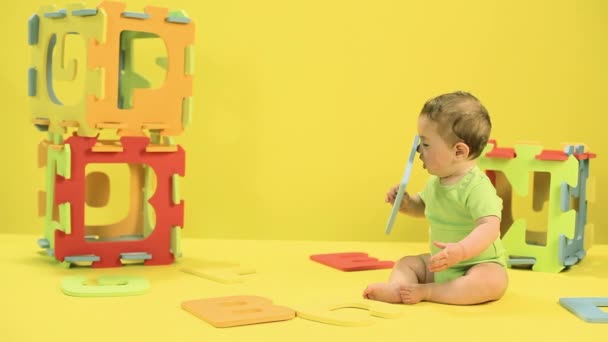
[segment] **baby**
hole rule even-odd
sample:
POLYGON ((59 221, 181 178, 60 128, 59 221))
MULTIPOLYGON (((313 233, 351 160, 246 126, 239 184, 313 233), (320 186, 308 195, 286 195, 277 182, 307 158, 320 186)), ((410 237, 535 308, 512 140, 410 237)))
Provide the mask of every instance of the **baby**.
MULTIPOLYGON (((497 300, 505 293, 508 283, 505 252, 500 239, 500 226, 502 202, 490 180, 477 166, 476 161, 487 144, 491 129, 491 121, 486 109, 477 98, 468 93, 459 91, 438 96, 427 101, 424 105, 418 119, 418 131, 421 143, 418 148, 423 166, 431 176, 421 193, 412 195, 404 194, 400 207, 401 212, 417 217, 426 216, 430 225, 430 242, 431 253, 403 257, 395 264, 388 282, 371 284, 362 292, 365 298, 392 303, 414 304, 421 301, 465 305, 497 300)), ((393 204, 399 187, 395 186, 387 193, 386 202, 393 204)))

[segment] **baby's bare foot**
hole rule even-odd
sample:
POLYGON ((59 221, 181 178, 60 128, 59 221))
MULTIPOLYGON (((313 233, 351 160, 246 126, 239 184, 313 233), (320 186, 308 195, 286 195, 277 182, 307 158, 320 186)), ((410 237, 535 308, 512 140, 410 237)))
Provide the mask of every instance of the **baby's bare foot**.
POLYGON ((399 286, 399 290, 401 301, 405 304, 415 304, 428 299, 430 295, 430 288, 423 284, 407 284, 399 286))
POLYGON ((400 285, 396 283, 375 283, 368 286, 363 293, 363 297, 368 299, 380 301, 390 303, 402 303, 402 297, 400 294, 400 285))

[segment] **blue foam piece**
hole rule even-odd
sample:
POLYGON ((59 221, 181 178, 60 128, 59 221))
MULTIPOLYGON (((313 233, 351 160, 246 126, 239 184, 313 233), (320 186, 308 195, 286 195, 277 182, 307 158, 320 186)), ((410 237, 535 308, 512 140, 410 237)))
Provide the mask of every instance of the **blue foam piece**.
POLYGON ((134 252, 130 253, 122 253, 120 254, 120 258, 126 260, 147 260, 152 259, 152 255, 148 253, 142 252, 134 252))
POLYGON ((508 262, 510 266, 517 265, 533 265, 536 263, 536 259, 532 257, 518 257, 516 258, 509 258, 508 262))
POLYGON ((66 17, 67 13, 66 9, 61 9, 61 10, 54 12, 50 12, 44 13, 44 16, 48 18, 50 18, 57 19, 66 17))
POLYGON ((580 250, 576 252, 575 255, 579 260, 582 260, 586 255, 586 251, 584 250, 580 250))
POLYGON ((126 18, 139 19, 149 19, 150 17, 150 15, 146 13, 132 12, 122 12, 122 16, 126 18))
POLYGON ((191 22, 191 19, 186 17, 178 17, 170 16, 166 18, 167 23, 168 22, 173 23, 187 24, 191 22))
POLYGON ((49 240, 45 238, 41 238, 37 240, 37 244, 42 248, 48 248, 50 245, 49 240))
MULTIPOLYGON (((578 199, 578 207, 576 209, 574 237, 571 239, 563 235, 559 235, 559 240, 558 259, 566 266, 571 266, 579 262, 585 257, 586 253, 584 249, 584 242, 585 226, 587 223, 587 204, 586 185, 589 174, 589 159, 583 159, 578 161, 579 165, 579 170, 577 186, 573 188, 568 186, 569 195, 578 199)), ((565 195, 562 192, 562 201, 565 195)))
POLYGON ((574 256, 569 256, 571 257, 567 257, 564 261, 563 259, 563 265, 567 267, 573 266, 574 265, 579 262, 579 261, 578 257, 574 256))
POLYGON ((30 67, 28 70, 28 96, 32 97, 36 96, 37 90, 37 71, 35 67, 30 67))
POLYGON ((95 262, 100 260, 99 256, 94 255, 90 254, 92 255, 84 255, 68 256, 64 258, 64 262, 95 262))
POLYGON ((98 13, 98 9, 94 8, 95 9, 81 9, 72 11, 72 15, 75 16, 93 16, 97 14, 98 13))
POLYGON ((40 19, 38 15, 34 14, 29 18, 28 23, 28 44, 31 45, 35 45, 38 43, 39 35, 39 31, 40 19))
POLYGON ((598 307, 608 307, 608 297, 580 297, 578 298, 560 298, 559 303, 565 308, 586 322, 591 323, 608 323, 608 314, 598 307))
POLYGON ((576 146, 575 147, 575 153, 579 154, 583 154, 584 152, 584 145, 578 145, 576 146))
POLYGON ((570 189, 569 185, 565 182, 562 182, 560 190, 560 208, 562 212, 566 212, 566 211, 570 210, 570 189))
POLYGON ((395 219, 400 207, 401 202, 403 198, 404 193, 411 174, 411 170, 413 165, 415 156, 419 142, 419 136, 415 135, 408 160, 403 177, 400 184, 394 204, 385 229, 385 234, 390 234, 395 219))

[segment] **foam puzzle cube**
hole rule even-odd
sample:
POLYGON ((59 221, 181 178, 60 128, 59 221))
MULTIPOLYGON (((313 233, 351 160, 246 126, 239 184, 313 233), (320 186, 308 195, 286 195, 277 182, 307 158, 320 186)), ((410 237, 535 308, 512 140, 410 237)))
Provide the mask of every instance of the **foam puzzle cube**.
POLYGON ((39 192, 39 215, 44 217, 44 236, 37 242, 52 256, 67 265, 74 263, 89 263, 94 267, 114 267, 133 260, 149 265, 169 264, 181 255, 180 237, 183 224, 184 204, 179 195, 179 179, 185 175, 185 151, 173 142, 173 137, 182 134, 191 119, 192 105, 192 81, 194 65, 194 24, 183 10, 171 11, 165 8, 148 6, 141 12, 126 11, 126 3, 104 1, 94 8, 81 3, 68 4, 64 7, 43 6, 28 19, 28 44, 31 50, 31 63, 28 73, 28 88, 33 124, 48 135, 39 145, 38 167, 45 167, 45 190, 39 192), (88 224, 84 213, 91 208, 107 208, 118 182, 114 174, 88 170, 89 166, 118 165, 127 171, 126 214, 114 223, 88 224))
POLYGON ((587 179, 589 175, 589 161, 597 155, 585 151, 582 145, 569 145, 563 150, 545 150, 542 146, 521 144, 511 148, 499 147, 494 139, 489 144, 479 161, 479 166, 486 171, 497 188, 499 195, 503 198, 504 210, 501 230, 503 234, 502 238, 509 257, 510 265, 532 265, 532 270, 548 272, 558 272, 579 262, 585 256, 584 235, 587 225, 587 179), (539 211, 545 205, 547 210, 547 226, 544 233, 534 237, 528 229, 526 217, 513 217, 510 204, 517 199, 512 198, 513 193, 522 198, 534 195, 534 210, 539 211), (531 173, 534 177, 534 187, 530 181, 531 173))

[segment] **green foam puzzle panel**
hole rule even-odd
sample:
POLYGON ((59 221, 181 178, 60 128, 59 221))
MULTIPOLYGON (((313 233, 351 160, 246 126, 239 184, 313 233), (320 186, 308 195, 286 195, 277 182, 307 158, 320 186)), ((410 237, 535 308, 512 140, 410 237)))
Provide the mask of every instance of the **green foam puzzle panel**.
POLYGON ((49 130, 54 133, 63 134, 65 129, 62 125, 62 121, 75 121, 79 123, 78 134, 82 136, 96 136, 97 130, 93 127, 89 127, 86 123, 86 96, 93 96, 99 99, 104 97, 104 72, 102 68, 92 69, 86 68, 86 61, 78 61, 66 53, 65 44, 65 37, 72 34, 76 31, 86 44, 90 42, 99 43, 105 41, 107 25, 105 13, 97 12, 93 15, 81 16, 78 11, 86 9, 82 3, 71 3, 60 9, 54 6, 43 6, 33 15, 30 24, 30 34, 29 41, 36 44, 30 44, 31 58, 31 67, 37 70, 36 75, 31 75, 30 84, 35 89, 30 89, 30 102, 32 118, 45 118, 49 120, 49 130), (77 103, 72 105, 64 105, 61 100, 55 96, 52 80, 72 80, 78 75, 83 78, 85 82, 82 99, 77 103))
POLYGON ((57 229, 62 230, 69 234, 71 224, 70 223, 69 202, 66 207, 59 203, 59 222, 54 220, 53 215, 55 192, 55 180, 57 175, 61 176, 67 179, 71 179, 71 153, 70 144, 65 145, 47 146, 46 179, 46 200, 45 223, 45 232, 44 236, 49 242, 50 248, 54 248, 54 231, 57 229))
POLYGON ((127 296, 139 295, 143 294, 149 290, 150 284, 148 280, 142 277, 135 276, 115 275, 97 277, 96 283, 91 284, 86 277, 78 276, 72 276, 64 278, 61 282, 61 289, 63 293, 70 296, 83 297, 104 297, 127 296))

